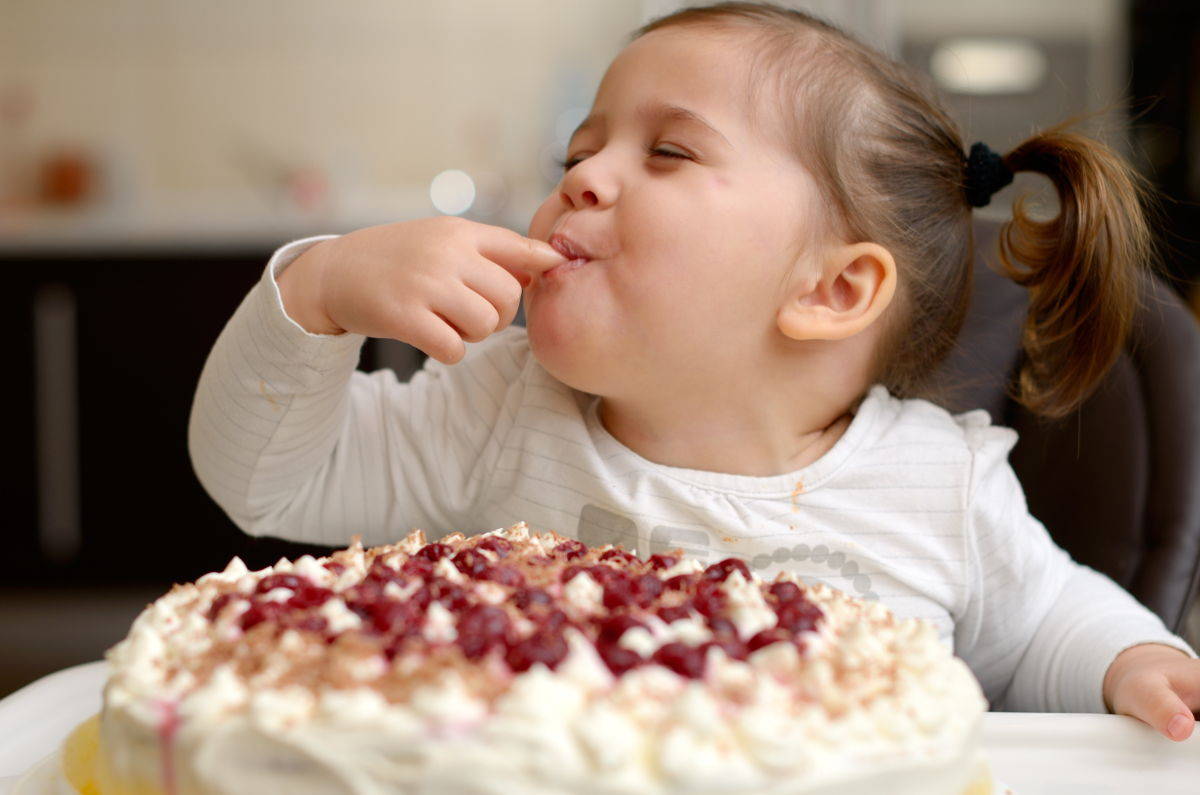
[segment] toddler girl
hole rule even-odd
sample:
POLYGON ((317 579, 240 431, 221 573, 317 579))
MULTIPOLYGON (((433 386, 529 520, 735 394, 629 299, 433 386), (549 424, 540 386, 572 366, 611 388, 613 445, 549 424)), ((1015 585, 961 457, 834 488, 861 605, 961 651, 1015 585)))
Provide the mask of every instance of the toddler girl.
POLYGON ((1127 712, 1176 741, 1189 736, 1200 700, 1200 665, 1191 649, 1109 578, 1072 561, 1029 512, 1007 456, 1017 437, 979 410, 953 416, 925 398, 930 374, 956 339, 971 294, 972 212, 1017 171, 1037 171, 1054 182, 1062 207, 1056 220, 1036 222, 1017 203, 1002 242, 1011 275, 1031 291, 1018 399, 1035 412, 1058 417, 1079 406, 1120 352, 1135 304, 1138 267, 1151 256, 1140 185, 1129 168, 1105 146, 1059 127, 1033 136, 1002 158, 978 144, 967 157, 957 128, 913 74, 838 30, 799 12, 759 4, 727 3, 682 11, 645 25, 609 66, 588 117, 571 139, 564 176, 533 217, 527 236, 454 217, 422 219, 296 242, 281 248, 222 333, 201 376, 191 419, 189 447, 201 483, 244 531, 336 546, 359 532, 370 545, 390 542, 419 526, 435 538, 452 530, 480 532, 522 520, 596 544, 620 543, 644 556, 678 546, 701 559, 742 558, 765 579, 783 568, 931 622, 978 676, 993 706, 1009 710, 1127 712), (359 348, 367 336, 401 339, 432 357, 407 384, 388 371, 356 372, 359 348), (524 294, 528 329, 509 326, 524 294))

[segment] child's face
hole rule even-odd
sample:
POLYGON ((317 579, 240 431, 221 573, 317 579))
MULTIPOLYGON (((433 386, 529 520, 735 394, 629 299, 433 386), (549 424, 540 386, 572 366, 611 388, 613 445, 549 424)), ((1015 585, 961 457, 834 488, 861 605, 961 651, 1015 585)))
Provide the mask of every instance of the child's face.
POLYGON ((579 268, 562 267, 534 279, 525 294, 528 331, 534 355, 552 375, 576 389, 605 396, 644 394, 648 388, 664 394, 738 376, 762 361, 760 354, 781 343, 775 317, 793 269, 814 255, 807 239, 819 231, 821 212, 813 179, 765 130, 753 130, 746 103, 745 40, 692 30, 670 29, 652 32, 628 45, 610 66, 599 87, 589 118, 599 120, 579 131, 568 144, 567 161, 579 159, 534 214, 528 236, 543 240, 561 232, 596 257, 579 268), (682 106, 713 126, 640 110, 666 104, 682 106), (686 155, 688 159, 672 158, 664 152, 686 155))

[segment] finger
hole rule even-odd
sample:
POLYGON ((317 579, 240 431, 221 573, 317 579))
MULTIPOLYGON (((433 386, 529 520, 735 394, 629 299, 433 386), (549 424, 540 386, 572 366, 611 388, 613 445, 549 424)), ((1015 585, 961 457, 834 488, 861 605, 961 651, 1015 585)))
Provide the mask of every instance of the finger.
POLYGON ((484 229, 477 241, 477 248, 484 257, 502 266, 516 277, 519 273, 525 276, 537 275, 569 260, 544 241, 523 236, 511 230, 495 226, 484 229))
POLYGON ((501 317, 495 306, 477 292, 462 283, 458 283, 443 296, 431 303, 431 309, 442 316, 461 333, 461 338, 468 342, 479 342, 495 332, 501 317))
POLYGON ((506 328, 514 319, 518 309, 522 293, 522 285, 519 279, 489 260, 481 260, 478 267, 463 276, 463 283, 492 304, 499 315, 499 321, 495 330, 506 328))
POLYGON ((446 319, 431 311, 424 311, 419 313, 405 329, 402 336, 397 337, 417 348, 436 360, 445 364, 455 364, 465 356, 465 345, 459 332, 446 319))
POLYGON ((1155 677, 1138 689, 1128 706, 1129 714, 1145 722, 1171 740, 1180 741, 1187 739, 1192 732, 1195 721, 1191 710, 1169 686, 1165 677, 1155 677))
POLYGON ((1166 673, 1170 687, 1193 713, 1200 711, 1200 660, 1193 659, 1186 661, 1185 665, 1172 668, 1166 673))

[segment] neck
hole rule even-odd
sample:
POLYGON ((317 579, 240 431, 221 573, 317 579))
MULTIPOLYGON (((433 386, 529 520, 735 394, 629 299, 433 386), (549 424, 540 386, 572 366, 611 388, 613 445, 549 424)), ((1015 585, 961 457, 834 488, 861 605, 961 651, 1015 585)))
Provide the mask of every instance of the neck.
POLYGON ((610 434, 643 458, 668 466, 759 477, 790 473, 811 464, 831 449, 850 424, 852 408, 864 390, 858 379, 815 378, 790 380, 785 388, 727 378, 724 388, 678 390, 669 396, 649 394, 654 390, 645 390, 636 397, 604 397, 599 406, 599 418, 610 434))

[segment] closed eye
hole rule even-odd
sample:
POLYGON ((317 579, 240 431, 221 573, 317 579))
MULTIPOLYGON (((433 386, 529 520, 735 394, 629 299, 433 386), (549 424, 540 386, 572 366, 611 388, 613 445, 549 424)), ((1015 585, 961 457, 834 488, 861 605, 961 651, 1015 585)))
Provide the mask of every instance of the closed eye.
MULTIPOLYGON (((648 152, 651 156, 655 155, 680 159, 691 159, 688 155, 660 148, 651 148, 648 152)), ((565 160, 559 159, 557 162, 564 172, 569 171, 572 167, 580 162, 584 158, 573 158, 565 160)))

